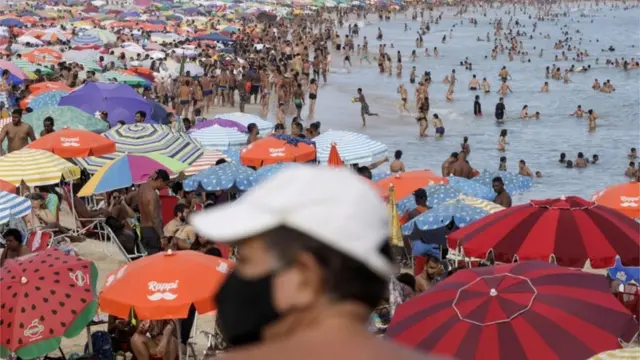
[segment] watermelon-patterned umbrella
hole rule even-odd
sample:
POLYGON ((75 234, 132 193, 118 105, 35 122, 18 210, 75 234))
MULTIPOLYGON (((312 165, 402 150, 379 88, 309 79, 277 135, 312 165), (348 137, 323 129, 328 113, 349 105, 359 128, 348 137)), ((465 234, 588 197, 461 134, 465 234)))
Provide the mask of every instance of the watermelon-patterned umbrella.
POLYGON ((72 338, 80 334, 91 320, 97 309, 96 295, 97 269, 92 262, 68 255, 57 249, 48 249, 15 259, 7 260, 0 274, 0 358, 7 358, 11 352, 24 359, 39 357, 56 350, 60 345, 62 336, 72 338))

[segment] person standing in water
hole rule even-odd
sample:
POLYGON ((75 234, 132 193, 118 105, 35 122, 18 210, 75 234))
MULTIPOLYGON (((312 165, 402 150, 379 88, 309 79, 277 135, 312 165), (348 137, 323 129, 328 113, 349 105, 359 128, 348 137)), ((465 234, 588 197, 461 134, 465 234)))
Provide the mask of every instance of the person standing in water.
POLYGON ((358 97, 354 98, 355 102, 359 102, 361 105, 361 110, 362 126, 365 127, 366 125, 366 120, 365 116, 380 116, 376 113, 371 113, 362 90, 362 88, 357 88, 358 97))
POLYGON ((496 120, 499 124, 504 122, 504 117, 506 109, 505 105, 504 104, 504 98, 500 97, 499 101, 496 105, 495 110, 495 114, 496 120))
POLYGON ((390 167, 390 171, 391 173, 395 173, 404 172, 405 170, 405 166, 401 158, 403 154, 404 153, 400 150, 396 150, 394 154, 394 160, 391 162, 390 167))
POLYGON ((507 133, 507 129, 502 129, 499 136, 498 145, 498 150, 503 152, 506 151, 506 145, 509 143, 506 141, 507 133))
POLYGON ((407 108, 408 94, 408 93, 406 89, 403 84, 400 84, 397 90, 398 94, 400 94, 401 100, 402 102, 400 107, 401 113, 403 110, 410 114, 410 110, 407 108))
POLYGON ((482 110, 480 101, 480 96, 476 94, 474 104, 473 110, 474 108, 474 115, 477 116, 482 116, 482 110))

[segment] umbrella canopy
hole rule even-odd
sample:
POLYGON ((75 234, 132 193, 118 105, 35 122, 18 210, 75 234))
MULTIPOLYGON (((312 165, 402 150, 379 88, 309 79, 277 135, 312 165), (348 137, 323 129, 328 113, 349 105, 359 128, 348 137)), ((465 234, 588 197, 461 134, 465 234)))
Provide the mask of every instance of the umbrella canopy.
POLYGON ((135 113, 138 111, 145 111, 148 117, 152 114, 152 105, 141 96, 132 88, 128 85, 122 84, 112 84, 92 82, 88 82, 60 99, 59 106, 73 106, 91 115, 99 111, 107 111, 109 122, 115 126, 120 119, 130 124, 135 121, 135 113))
POLYGON ((83 33, 78 35, 72 38, 70 41, 71 46, 75 47, 78 46, 80 47, 96 45, 97 46, 101 46, 105 43, 97 36, 87 32, 83 33))
POLYGON ((526 204, 512 207, 491 215, 451 234, 448 240, 449 248, 460 248, 466 257, 485 258, 491 249, 495 260, 499 262, 521 261, 531 259, 548 260, 552 258, 560 265, 570 267, 582 268, 589 259, 592 268, 607 268, 613 265, 618 254, 621 258, 624 265, 640 266, 640 224, 613 209, 590 202, 578 197, 571 196, 564 198, 541 200, 533 200, 526 204))
POLYGON ((232 39, 219 33, 215 32, 207 34, 196 37, 194 38, 197 40, 206 40, 218 42, 228 42, 232 41, 232 39))
POLYGON ((219 159, 224 159, 227 161, 231 161, 229 157, 223 153, 219 151, 210 149, 205 149, 202 155, 192 164, 188 168, 184 170, 184 175, 189 176, 194 175, 209 168, 209 167, 214 166, 219 159))
POLYGON ((122 318, 129 318, 133 312, 138 319, 167 319, 186 318, 191 306, 195 306, 197 312, 202 314, 216 310, 214 298, 233 266, 233 262, 194 251, 186 250, 177 252, 168 251, 145 257, 125 265, 108 276, 103 289, 99 296, 100 309, 109 314, 122 318), (203 282, 203 277, 208 280, 203 282))
POLYGON ((28 107, 35 111, 45 108, 48 108, 57 106, 61 98, 67 95, 70 92, 66 91, 55 90, 53 91, 48 91, 36 93, 28 96, 25 100, 25 108, 28 107))
POLYGON ((8 82, 10 84, 18 85, 23 83, 28 77, 22 69, 21 69, 15 64, 6 60, 0 60, 0 69, 9 71, 9 75, 8 82))
POLYGON ((5 358, 12 352, 24 359, 30 359, 42 356, 54 351, 60 346, 62 336, 72 338, 83 332, 97 310, 96 297, 96 284, 98 273, 96 266, 91 262, 75 256, 67 255, 58 249, 48 249, 15 259, 10 259, 4 264, 0 278, 0 290, 3 295, 0 300, 0 357, 5 358))
POLYGON ((78 196, 88 196, 128 187, 134 184, 139 184, 145 182, 156 171, 160 169, 167 171, 172 176, 187 168, 187 165, 162 155, 152 153, 150 154, 140 155, 126 154, 106 164, 98 170, 78 193, 78 196))
POLYGON ((403 199, 412 194, 417 189, 426 187, 432 185, 448 183, 448 179, 443 177, 439 176, 430 170, 415 170, 417 171, 412 171, 397 173, 376 182, 381 194, 386 197, 388 196, 389 186, 393 184, 397 199, 403 199))
POLYGON ((240 155, 241 161, 245 166, 253 166, 257 168, 267 165, 285 162, 308 162, 314 160, 316 155, 315 147, 308 142, 304 142, 297 138, 289 136, 279 136, 273 135, 268 137, 260 139, 243 148, 240 155))
POLYGON ((346 164, 371 163, 384 157, 388 150, 387 146, 370 138, 365 135, 357 133, 345 131, 336 131, 330 130, 319 135, 314 140, 316 144, 318 162, 325 164, 329 161, 329 155, 331 151, 331 146, 335 143, 338 151, 342 160, 346 164))
POLYGON ((469 196, 491 201, 495 198, 496 194, 492 188, 481 183, 468 179, 461 177, 453 176, 449 176, 448 179, 450 185, 459 190, 463 193, 469 196))
POLYGON ((116 146, 114 142, 93 132, 82 130, 77 130, 65 128, 44 136, 29 144, 28 148, 48 151, 64 158, 69 158, 106 155, 116 151, 116 146))
POLYGON ((228 190, 234 187, 242 191, 249 190, 255 183, 255 171, 249 168, 233 163, 226 162, 222 164, 210 167, 201 172, 194 175, 183 182, 185 191, 194 191, 200 189, 211 192, 212 191, 228 190))
POLYGON ((485 171, 471 180, 490 188, 492 187, 492 180, 496 177, 501 177, 503 180, 505 188, 509 194, 521 193, 530 189, 533 183, 533 179, 530 177, 524 176, 514 173, 501 171, 493 172, 487 172, 485 171))
POLYGON ((60 82, 48 81, 49 82, 44 82, 36 83, 32 85, 29 86, 29 91, 33 93, 44 90, 44 89, 64 91, 70 92, 73 89, 71 88, 64 83, 60 82))
POLYGON ((279 163, 275 164, 262 167, 255 172, 255 183, 257 184, 264 181, 284 169, 293 166, 301 166, 301 164, 295 163, 279 163))
POLYGON ((0 224, 4 224, 8 222, 13 218, 20 218, 29 214, 32 208, 30 200, 12 193, 4 191, 0 191, 0 224))
POLYGON ((95 37, 99 39, 103 44, 114 43, 116 42, 117 38, 117 36, 108 30, 93 28, 86 31, 84 34, 90 35, 95 37))
POLYGON ((57 183, 63 178, 66 180, 70 180, 78 178, 80 174, 80 169, 64 159, 48 151, 26 148, 20 150, 12 152, 4 156, 0 157, 0 179, 17 186, 23 181, 29 186, 36 186, 49 185, 57 183))
POLYGON ((640 347, 633 347, 629 348, 605 351, 590 358, 587 360, 636 360, 640 358, 640 347))
POLYGON ((50 115, 54 119, 56 127, 61 128, 66 128, 83 130, 95 132, 102 132, 108 129, 108 123, 94 116, 88 114, 72 106, 54 106, 39 109, 23 116, 22 121, 27 123, 33 127, 35 133, 38 134, 44 129, 43 124, 43 119, 50 115))
POLYGON ((414 232, 415 228, 422 230, 433 230, 447 225, 453 220, 457 226, 463 227, 488 215, 504 209, 503 207, 494 203, 481 199, 460 195, 458 198, 448 201, 425 212, 408 222, 402 226, 402 231, 404 235, 408 235, 414 232))
POLYGON ((261 134, 269 134, 273 131, 274 125, 273 123, 264 120, 258 116, 239 112, 233 113, 225 113, 214 116, 216 117, 212 120, 217 120, 221 119, 230 120, 237 122, 247 127, 249 124, 254 123, 256 124, 261 134))
POLYGON ((560 267, 540 261, 531 261, 514 264, 486 267, 459 271, 422 294, 400 305, 396 310, 385 336, 407 346, 438 354, 449 355, 461 360, 484 359, 554 359, 581 360, 605 350, 620 348, 619 338, 629 342, 638 330, 638 324, 620 302, 612 296, 607 279, 603 276, 560 267))
POLYGON ((139 76, 126 73, 119 71, 109 71, 102 74, 103 79, 111 81, 114 80, 115 82, 129 85, 134 86, 139 86, 150 85, 151 83, 147 80, 139 76))
POLYGON ((605 189, 594 195, 592 199, 595 203, 612 208, 634 219, 640 218, 640 182, 630 182, 612 186, 605 189))
POLYGON ((226 128, 231 128, 235 129, 239 132, 243 132, 244 133, 248 132, 247 126, 235 121, 226 119, 217 118, 215 119, 202 121, 198 123, 192 127, 191 131, 194 131, 210 127, 215 125, 226 128))
POLYGON ((223 127, 217 125, 213 125, 199 130, 193 131, 189 133, 192 138, 198 141, 206 148, 220 150, 225 150, 231 148, 239 148, 247 144, 248 133, 239 132, 235 128, 223 127))

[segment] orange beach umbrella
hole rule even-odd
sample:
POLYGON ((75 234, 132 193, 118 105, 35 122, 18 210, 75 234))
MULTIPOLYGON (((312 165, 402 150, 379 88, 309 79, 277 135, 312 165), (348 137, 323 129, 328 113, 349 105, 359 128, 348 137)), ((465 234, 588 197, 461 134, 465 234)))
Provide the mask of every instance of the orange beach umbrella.
POLYGON ((72 88, 61 82, 53 82, 49 81, 51 82, 42 82, 34 84, 29 86, 29 90, 33 93, 37 92, 44 89, 57 90, 66 91, 70 91, 73 89, 72 88))
POLYGON ((125 265, 108 275, 102 291, 99 296, 99 306, 102 311, 121 318, 129 318, 133 313, 137 319, 146 320, 175 319, 187 318, 190 306, 194 305, 198 313, 202 314, 216 310, 214 297, 233 267, 233 262, 194 251, 192 250, 162 252, 136 260, 125 265))
POLYGON ((594 195, 592 199, 595 203, 609 207, 614 209, 634 219, 640 219, 640 182, 630 182, 611 186, 594 195))
POLYGON ((243 165, 248 166, 253 166, 257 168, 268 165, 285 162, 298 162, 302 163, 314 160, 316 156, 316 150, 314 146, 288 136, 282 136, 280 137, 270 136, 256 141, 241 150, 240 158, 243 165))
POLYGON ((335 143, 332 143, 331 146, 328 158, 328 165, 332 167, 340 167, 344 166, 344 163, 339 154, 337 147, 335 143))
POLYGON ((381 193, 385 198, 388 197, 390 184, 394 186, 396 199, 400 200, 412 194, 416 189, 425 187, 429 185, 444 184, 448 184, 448 179, 437 175, 430 170, 420 170, 416 171, 410 171, 393 174, 376 182, 381 193))
POLYGON ((100 135, 89 131, 65 128, 44 136, 29 144, 28 148, 44 150, 51 152, 63 158, 70 158, 107 155, 116 152, 116 143, 100 135))

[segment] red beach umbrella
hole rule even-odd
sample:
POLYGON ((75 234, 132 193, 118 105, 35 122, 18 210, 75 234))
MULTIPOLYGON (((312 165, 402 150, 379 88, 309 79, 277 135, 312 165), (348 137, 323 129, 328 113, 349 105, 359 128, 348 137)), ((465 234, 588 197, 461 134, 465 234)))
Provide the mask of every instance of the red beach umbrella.
POLYGON ((553 258, 559 266, 582 268, 588 259, 593 268, 607 268, 613 266, 616 256, 620 256, 623 264, 627 266, 640 266, 640 224, 616 210, 573 196, 554 199, 536 200, 492 214, 452 233, 448 237, 448 247, 455 249, 460 248, 466 257, 485 258, 492 249, 496 261, 506 263, 518 260, 538 259, 548 261, 553 258))
POLYGON ((638 324, 633 317, 611 293, 607 279, 603 276, 561 267, 541 261, 531 261, 499 266, 462 270, 420 295, 399 306, 385 335, 396 341, 413 348, 437 354, 449 355, 460 360, 488 359, 497 360, 540 360, 583 360, 603 351, 621 348, 620 339, 629 342, 638 332, 638 324))

